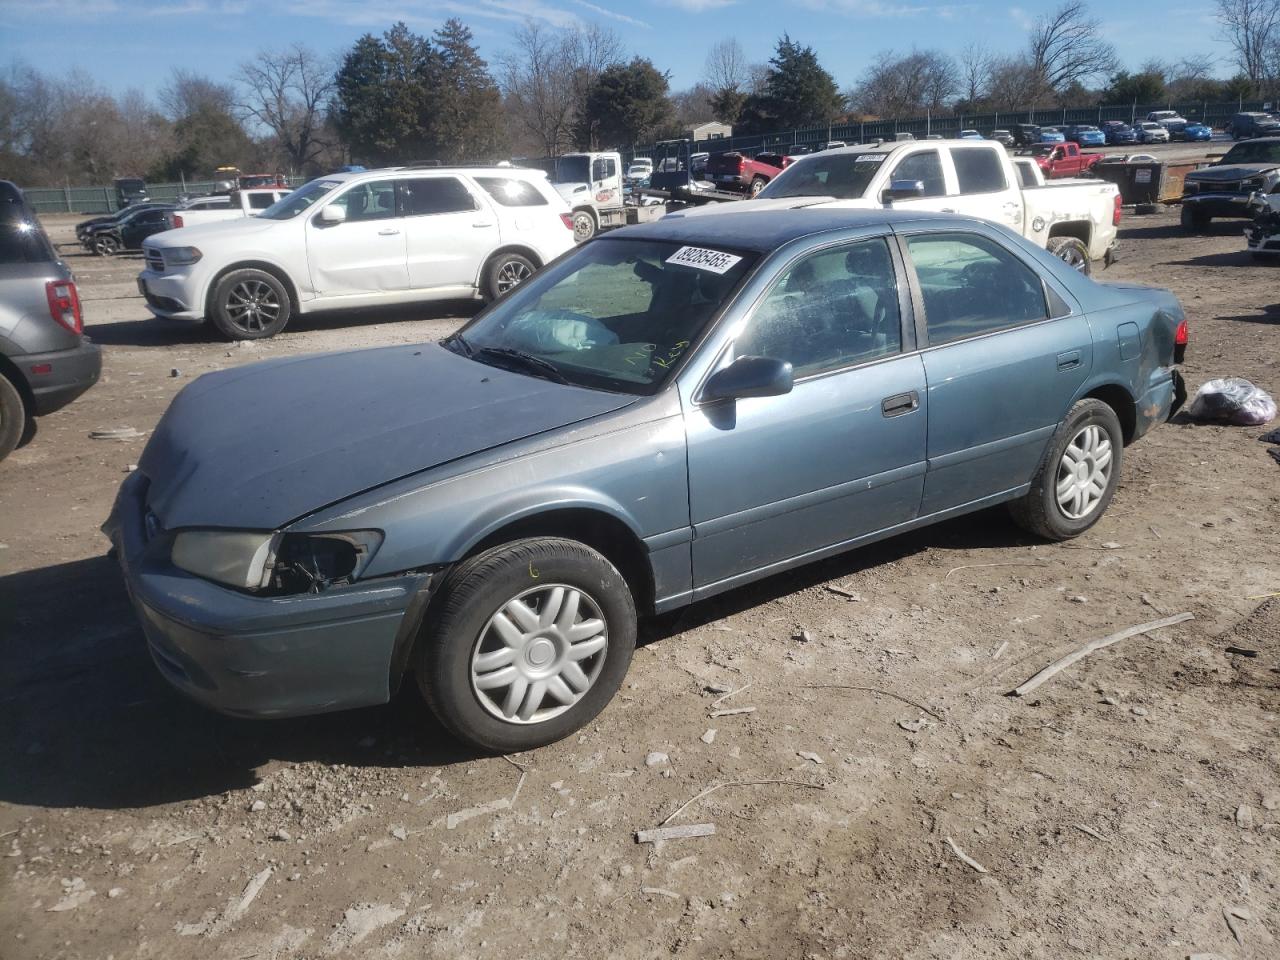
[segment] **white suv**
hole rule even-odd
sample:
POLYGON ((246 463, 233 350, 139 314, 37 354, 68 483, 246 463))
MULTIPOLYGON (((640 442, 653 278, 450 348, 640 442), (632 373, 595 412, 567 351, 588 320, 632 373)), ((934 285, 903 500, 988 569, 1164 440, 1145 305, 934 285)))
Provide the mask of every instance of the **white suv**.
POLYGON ((332 175, 313 180, 254 217, 193 226, 154 235, 144 242, 145 268, 137 282, 152 314, 165 318, 208 320, 225 336, 239 340, 269 338, 284 328, 292 314, 384 304, 469 297, 496 298, 575 245, 570 208, 541 171, 507 167, 404 167, 332 175))

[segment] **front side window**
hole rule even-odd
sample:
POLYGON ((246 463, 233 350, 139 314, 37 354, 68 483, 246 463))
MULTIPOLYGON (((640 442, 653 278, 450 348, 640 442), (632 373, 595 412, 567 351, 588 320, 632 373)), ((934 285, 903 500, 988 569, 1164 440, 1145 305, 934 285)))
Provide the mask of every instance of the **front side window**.
POLYGON ((908 246, 918 279, 925 310, 929 344, 934 346, 1046 319, 1049 315, 1042 281, 1033 270, 998 243, 976 234, 917 234, 908 238, 908 246))
POLYGON ((456 177, 443 176, 399 181, 403 216, 433 215, 474 211, 477 203, 465 185, 456 177))
POLYGON ((793 264, 774 284, 751 317, 735 345, 736 356, 762 356, 790 362, 797 378, 862 363, 902 351, 902 342, 896 276, 886 240, 874 239, 815 253, 793 264))
POLYGON ((490 177, 477 177, 476 181, 486 193, 502 206, 511 207, 522 207, 547 205, 548 201, 535 185, 528 181, 514 178, 490 177))
POLYGON ((264 210, 269 208, 274 202, 272 194, 267 193, 257 194, 249 194, 249 208, 253 210, 264 210))
POLYGON ((995 150, 974 148, 968 149, 957 148, 950 151, 956 171, 959 189, 962 194, 972 194, 998 192, 1008 188, 1001 156, 995 150))
POLYGON ((924 185, 923 197, 941 197, 946 195, 946 187, 941 160, 937 150, 914 153, 903 159, 895 168, 890 178, 891 181, 921 181, 924 185))
POLYGON ((332 205, 345 209, 347 222, 359 222, 393 218, 395 214, 394 187, 392 181, 377 181, 358 184, 333 200, 332 205))
POLYGON ((481 362, 590 387, 639 394, 653 393, 681 363, 721 307, 731 299, 757 258, 747 251, 705 248, 670 242, 605 238, 593 241, 524 282, 445 344, 481 362))
POLYGON ((1224 166, 1228 165, 1246 163, 1280 163, 1280 142, 1266 142, 1256 141, 1237 144, 1231 148, 1219 163, 1224 166))

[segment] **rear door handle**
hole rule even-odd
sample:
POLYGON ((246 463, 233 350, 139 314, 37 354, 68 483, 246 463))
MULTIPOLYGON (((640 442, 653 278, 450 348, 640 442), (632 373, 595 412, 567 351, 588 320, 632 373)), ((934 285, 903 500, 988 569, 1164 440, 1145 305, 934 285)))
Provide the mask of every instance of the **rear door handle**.
POLYGON ((1075 350, 1062 353, 1057 355, 1057 369, 1060 371, 1067 371, 1078 368, 1081 364, 1081 351, 1075 350))
POLYGON ((882 400, 882 412, 885 417, 894 417, 909 413, 919 408, 919 394, 914 390, 909 392, 892 396, 882 400))
POLYGON ((393 236, 401 234, 398 229, 388 228, 379 231, 377 235, 384 236, 393 236))

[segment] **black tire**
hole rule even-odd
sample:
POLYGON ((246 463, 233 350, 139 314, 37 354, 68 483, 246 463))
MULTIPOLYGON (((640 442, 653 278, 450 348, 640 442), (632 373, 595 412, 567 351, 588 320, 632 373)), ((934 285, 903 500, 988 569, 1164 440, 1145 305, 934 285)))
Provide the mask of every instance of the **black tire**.
POLYGON ((538 267, 526 256, 512 252, 505 252, 494 256, 485 267, 482 283, 484 295, 489 302, 493 302, 533 275, 538 267))
POLYGON ((1030 532, 1049 540, 1060 541, 1075 538, 1088 530, 1101 518, 1112 499, 1120 477, 1123 458, 1123 435, 1119 420, 1114 410, 1102 400, 1088 398, 1079 401, 1073 406, 1048 445, 1045 456, 1032 481, 1030 490, 1024 497, 1009 504, 1009 511, 1016 523, 1030 532), (1059 502, 1058 491, 1067 450, 1084 431, 1095 426, 1105 432, 1110 444, 1110 467, 1104 490, 1085 516, 1071 517, 1059 502))
POLYGON ((1197 234, 1206 232, 1213 218, 1196 207, 1184 204, 1181 209, 1180 219, 1182 228, 1188 232, 1197 234))
POLYGON ((524 539, 487 550, 461 563, 452 573, 428 612, 415 653, 416 678, 423 697, 442 724, 460 740, 483 751, 518 752, 561 740, 593 720, 614 696, 627 671, 635 646, 637 620, 633 596, 624 578, 606 558, 577 541, 554 538, 524 539), (496 699, 482 704, 483 694, 473 684, 473 656, 484 653, 488 625, 511 602, 539 589, 553 589, 557 584, 581 591, 603 619, 606 643, 597 666, 593 659, 580 661, 596 672, 578 701, 545 719, 526 722, 499 718, 496 699))
POLYGON ((1088 249, 1082 241, 1077 238, 1068 236, 1058 236, 1049 239, 1046 246, 1047 251, 1062 260, 1085 276, 1091 276, 1092 266, 1088 249))
POLYGON ((575 242, 583 243, 593 238, 599 228, 595 216, 591 211, 583 209, 574 211, 572 220, 575 242))
POLYGON ((206 315, 220 334, 230 340, 257 340, 272 337, 284 329, 291 315, 291 302, 286 288, 275 276, 257 269, 243 269, 230 272, 218 281, 211 295, 206 315))
POLYGON ((5 375, 0 374, 0 461, 8 456, 22 440, 28 425, 28 417, 21 394, 5 375))
POLYGON ((769 181, 764 176, 755 176, 750 182, 748 189, 748 196, 754 198, 762 191, 769 181))

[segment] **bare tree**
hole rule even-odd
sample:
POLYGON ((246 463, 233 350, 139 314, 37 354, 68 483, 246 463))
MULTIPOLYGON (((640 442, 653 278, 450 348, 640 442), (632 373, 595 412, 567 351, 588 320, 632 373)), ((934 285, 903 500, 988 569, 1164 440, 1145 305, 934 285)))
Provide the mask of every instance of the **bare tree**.
POLYGON ((883 51, 878 55, 848 99, 857 110, 872 115, 892 117, 906 116, 925 111, 936 112, 942 111, 957 89, 959 77, 955 62, 949 57, 937 51, 915 51, 901 56, 891 51, 883 51))
POLYGON ((334 86, 334 66, 303 45, 295 44, 282 52, 261 51, 255 59, 241 63, 238 77, 243 89, 238 108, 242 116, 271 131, 293 172, 300 172, 315 160, 327 147, 324 137, 324 109, 334 86))
POLYGON ((1244 74, 1256 85, 1262 83, 1274 69, 1269 57, 1273 45, 1280 41, 1280 0, 1217 0, 1217 19, 1221 28, 1223 38, 1232 48, 1236 63, 1244 74))
POLYGON ((1008 112, 1024 110, 1032 106, 1040 85, 1040 80, 1031 63, 1020 57, 996 59, 992 64, 987 92, 987 105, 995 111, 1008 112))
POLYGON ((751 80, 751 66, 739 41, 734 36, 719 41, 708 51, 703 72, 703 83, 716 93, 726 90, 745 92, 751 80))
POLYGON ((231 113, 235 102, 235 92, 230 85, 218 83, 201 75, 176 67, 171 73, 169 82, 159 90, 159 101, 171 120, 177 120, 204 112, 231 113))
POLYGON ((971 42, 962 49, 958 63, 958 82, 962 99, 971 109, 985 99, 990 85, 992 70, 996 60, 988 48, 982 42, 971 42))
POLYGON ((1063 92, 1109 73, 1115 67, 1117 60, 1114 48, 1102 38, 1099 21, 1090 17, 1088 5, 1080 0, 1069 0, 1056 9, 1038 18, 1030 34, 1028 59, 1037 82, 1036 98, 1049 93, 1063 92))

